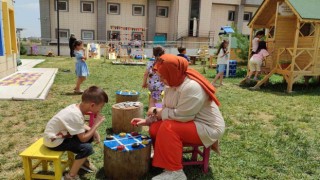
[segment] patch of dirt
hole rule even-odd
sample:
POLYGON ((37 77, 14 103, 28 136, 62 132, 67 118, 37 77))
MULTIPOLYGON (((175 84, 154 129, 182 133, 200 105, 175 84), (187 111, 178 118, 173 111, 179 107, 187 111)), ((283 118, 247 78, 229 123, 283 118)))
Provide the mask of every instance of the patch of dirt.
POLYGON ((260 119, 264 121, 262 122, 269 123, 276 117, 273 115, 271 115, 263 112, 259 112, 257 116, 257 119, 260 119))
POLYGON ((232 133, 229 133, 228 135, 230 139, 237 140, 241 139, 240 138, 240 135, 232 133))

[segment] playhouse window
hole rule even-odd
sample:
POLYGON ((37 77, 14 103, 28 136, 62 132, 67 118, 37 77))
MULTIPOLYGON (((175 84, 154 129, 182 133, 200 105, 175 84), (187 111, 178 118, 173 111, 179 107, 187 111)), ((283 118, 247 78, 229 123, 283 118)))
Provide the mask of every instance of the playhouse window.
POLYGON ((302 25, 300 28, 300 36, 311 36, 315 33, 312 32, 314 32, 314 28, 313 24, 309 23, 300 24, 302 25))
POLYGON ((250 21, 252 17, 252 12, 245 12, 243 18, 244 21, 250 21))
POLYGON ((55 3, 55 9, 56 11, 58 7, 59 11, 68 11, 68 0, 59 0, 59 2, 56 0, 55 3))
POLYGON ((94 40, 94 31, 92 30, 82 30, 81 32, 81 36, 82 40, 94 40))
POLYGON ((228 21, 234 21, 235 19, 235 11, 229 11, 228 14, 228 21))
POLYGON ((120 4, 118 3, 108 3, 108 14, 119 15, 120 15, 120 4))
POLYGON ((144 16, 144 5, 132 5, 132 15, 135 16, 144 16))
POLYGON ((120 41, 120 31, 109 31, 107 32, 108 36, 108 40, 119 41, 120 41))
POLYGON ((158 6, 157 9, 157 17, 168 17, 168 7, 158 6))
POLYGON ((94 3, 92 2, 81 2, 81 12, 86 12, 93 13, 94 11, 94 3))

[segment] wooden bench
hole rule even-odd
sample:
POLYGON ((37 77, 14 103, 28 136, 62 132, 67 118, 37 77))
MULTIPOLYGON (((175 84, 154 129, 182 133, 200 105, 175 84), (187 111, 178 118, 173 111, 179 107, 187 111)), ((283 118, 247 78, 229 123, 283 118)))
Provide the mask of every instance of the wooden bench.
POLYGON ((23 160, 23 165, 24 169, 25 177, 26 180, 37 179, 49 179, 60 180, 62 177, 63 172, 66 168, 67 167, 71 168, 74 158, 74 154, 71 152, 67 152, 68 159, 64 160, 62 159, 65 152, 61 151, 54 151, 49 149, 43 145, 43 138, 41 138, 38 140, 20 154, 23 160), (49 162, 53 162, 54 170, 54 175, 50 175, 38 174, 34 173, 34 171, 41 163, 42 165, 42 171, 48 171, 48 164, 49 162))

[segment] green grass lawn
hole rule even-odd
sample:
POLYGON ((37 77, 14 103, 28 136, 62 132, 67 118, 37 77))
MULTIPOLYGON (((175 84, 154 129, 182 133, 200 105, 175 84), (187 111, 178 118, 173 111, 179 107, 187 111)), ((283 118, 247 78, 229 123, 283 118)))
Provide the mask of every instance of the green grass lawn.
MULTIPOLYGON (((206 175, 202 175, 201 168, 194 166, 184 168, 188 179, 318 179, 320 175, 320 134, 319 97, 320 87, 312 84, 308 88, 301 84, 294 85, 295 92, 291 94, 284 93, 286 85, 281 83, 281 78, 273 76, 270 84, 259 91, 251 91, 246 87, 239 87, 240 78, 225 79, 224 85, 217 90, 217 95, 221 102, 221 110, 226 122, 226 131, 221 141, 221 157, 211 152, 210 161, 210 172, 206 175)), ((23 179, 22 159, 17 155, 40 137, 48 120, 60 110, 70 104, 80 102, 80 96, 72 94, 76 79, 74 72, 74 62, 69 58, 48 58, 45 62, 37 66, 43 68, 60 68, 46 101, 0 101, 0 179, 23 179), (61 71, 65 69, 71 69, 69 73, 61 71)), ((99 86, 107 91, 110 101, 103 109, 103 113, 106 117, 106 121, 99 131, 101 135, 105 137, 105 129, 111 127, 111 105, 115 103, 115 91, 119 89, 137 90, 141 92, 141 101, 147 106, 147 91, 141 88, 143 74, 145 67, 113 65, 109 62, 103 62, 103 60, 88 60, 90 74, 88 80, 83 84, 83 88, 93 85, 99 86)), ((83 179, 104 179, 103 166, 103 152, 99 146, 94 146, 96 153, 91 157, 92 161, 101 170, 94 174, 84 174, 83 179)), ((150 178, 161 171, 152 168, 146 179, 150 178)), ((211 80, 214 74, 213 70, 207 70, 206 76, 211 80)), ((200 71, 201 66, 192 66, 200 71)))

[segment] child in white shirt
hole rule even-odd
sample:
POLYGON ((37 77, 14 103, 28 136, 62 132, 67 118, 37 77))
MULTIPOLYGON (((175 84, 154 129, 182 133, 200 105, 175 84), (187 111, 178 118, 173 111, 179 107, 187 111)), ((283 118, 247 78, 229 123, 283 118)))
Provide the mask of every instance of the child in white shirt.
POLYGON ((229 42, 226 40, 224 40, 221 44, 217 52, 217 58, 218 72, 215 78, 212 83, 215 87, 223 85, 222 83, 224 75, 224 73, 226 69, 228 62, 228 54, 229 56, 228 48, 229 42), (216 84, 216 82, 220 77, 220 85, 216 84))
POLYGON ((265 35, 264 31, 258 31, 255 36, 253 40, 252 41, 252 51, 251 56, 255 54, 257 52, 259 44, 261 38, 265 36, 265 35))

